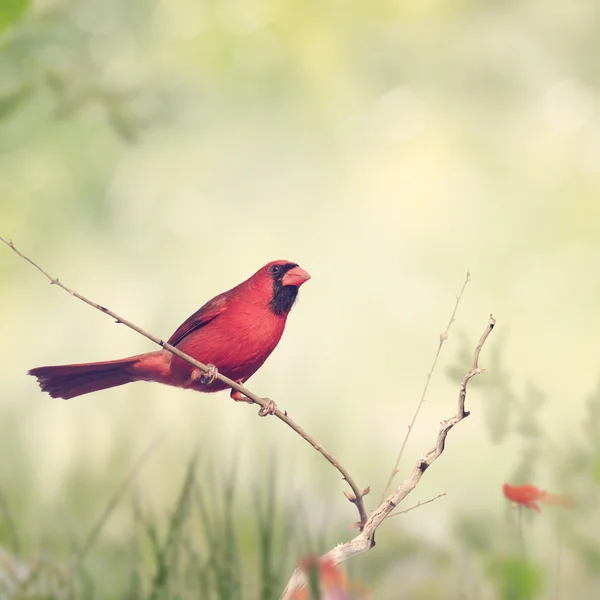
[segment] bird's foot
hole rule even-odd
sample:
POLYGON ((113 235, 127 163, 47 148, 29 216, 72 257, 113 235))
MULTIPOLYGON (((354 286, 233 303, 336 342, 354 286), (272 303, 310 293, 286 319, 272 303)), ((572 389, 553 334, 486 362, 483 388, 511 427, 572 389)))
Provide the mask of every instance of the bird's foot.
POLYGON ((212 364, 208 364, 207 367, 208 370, 205 372, 200 372, 199 377, 200 383, 204 385, 209 385, 213 383, 217 377, 218 373, 218 370, 216 366, 212 364))
POLYGON ((266 404, 260 408, 258 413, 259 417, 263 417, 274 414, 277 410, 277 406, 275 402, 268 398, 263 398, 266 404))
MULTIPOLYGON (((265 406, 261 406, 258 413, 260 417, 263 417, 274 414, 277 409, 277 405, 274 401, 264 397, 265 406)), ((240 392, 236 390, 232 389, 230 396, 234 401, 239 402, 245 402, 250 404, 254 404, 255 402, 240 392)), ((237 383, 241 383, 241 381, 237 383)))
POLYGON ((207 364, 208 372, 205 372, 197 368, 193 368, 190 374, 188 379, 185 383, 183 387, 190 388, 195 388, 198 382, 202 385, 208 385, 212 383, 216 378, 218 374, 218 370, 216 366, 211 364, 207 364))

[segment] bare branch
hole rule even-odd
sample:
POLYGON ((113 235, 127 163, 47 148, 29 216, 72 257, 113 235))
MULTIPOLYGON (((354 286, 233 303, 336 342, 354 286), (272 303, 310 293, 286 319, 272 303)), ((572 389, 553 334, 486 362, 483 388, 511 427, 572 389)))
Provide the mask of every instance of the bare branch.
POLYGON ((465 280, 461 289, 457 296, 454 308, 446 328, 439 336, 439 344, 430 369, 427 376, 423 392, 412 419, 409 425, 394 466, 390 474, 380 501, 381 503, 388 494, 394 479, 399 472, 399 465, 411 433, 422 406, 425 400, 429 385, 437 364, 438 359, 443 345, 448 338, 449 329, 455 320, 456 313, 466 287, 470 279, 470 273, 468 270, 465 280))
MULTIPOLYGON (((462 379, 459 390, 457 413, 449 419, 442 422, 438 434, 435 446, 426 453, 416 464, 410 476, 387 498, 371 514, 360 533, 350 541, 339 545, 321 557, 323 561, 327 560, 332 561, 336 565, 354 556, 369 550, 375 545, 374 535, 377 529, 399 504, 403 500, 414 490, 424 473, 443 452, 448 434, 452 428, 470 414, 465 409, 466 391, 468 383, 474 376, 483 372, 478 365, 479 356, 484 345, 496 322, 491 314, 487 324, 476 347, 473 357, 471 368, 462 379)), ((306 576, 302 569, 296 568, 281 597, 284 600, 291 600, 295 591, 306 585, 306 576)))
MULTIPOLYGON (((11 241, 0 237, 0 241, 4 243, 18 255, 32 265, 46 277, 52 285, 56 285, 71 295, 100 311, 108 315, 116 321, 135 331, 188 363, 204 372, 208 372, 208 366, 196 360, 190 356, 105 307, 96 303, 63 284, 58 278, 54 278, 35 262, 20 252, 11 241)), ((363 498, 365 493, 355 482, 349 473, 334 456, 288 416, 287 411, 281 411, 277 409, 272 413, 292 429, 321 454, 332 466, 338 470, 353 491, 353 498, 351 502, 355 504, 359 513, 361 527, 367 520, 367 516, 363 498)), ((219 373, 215 377, 228 386, 240 392, 262 408, 269 409, 269 401, 255 394, 245 387, 223 375, 219 373)))

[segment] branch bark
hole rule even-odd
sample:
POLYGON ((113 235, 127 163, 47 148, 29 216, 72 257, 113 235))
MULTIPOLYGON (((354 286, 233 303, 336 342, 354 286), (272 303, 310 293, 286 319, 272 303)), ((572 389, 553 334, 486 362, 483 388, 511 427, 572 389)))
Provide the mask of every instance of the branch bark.
MULTIPOLYGON (((474 376, 486 371, 478 367, 479 357, 483 347, 496 322, 495 318, 491 314, 474 352, 471 368, 464 376, 460 384, 457 411, 455 415, 441 423, 435 446, 426 453, 416 464, 410 476, 389 496, 371 514, 360 533, 350 541, 337 546, 321 557, 321 561, 330 560, 336 565, 357 555, 370 550, 375 544, 375 532, 385 519, 389 517, 397 506, 412 492, 421 479, 424 473, 443 452, 448 434, 452 428, 469 415, 465 408, 466 392, 468 383, 474 376)), ((306 585, 306 575, 302 568, 298 567, 294 572, 281 596, 281 600, 291 600, 295 592, 306 585)))
MULTIPOLYGON (((124 318, 107 308, 96 303, 63 284, 59 279, 53 277, 34 261, 19 251, 11 241, 0 237, 0 241, 4 243, 23 259, 27 261, 47 278, 51 285, 56 285, 71 295, 92 307, 112 317, 118 324, 122 324, 143 336, 204 372, 208 372, 208 367, 197 360, 124 318)), ((313 437, 288 416, 287 411, 281 411, 277 409, 273 413, 277 418, 285 423, 324 457, 342 476, 353 491, 345 496, 356 506, 360 517, 359 525, 361 529, 367 519, 363 497, 369 490, 361 490, 345 467, 313 437)), ((219 373, 216 377, 228 386, 240 392, 262 408, 268 408, 268 402, 245 387, 219 373)))

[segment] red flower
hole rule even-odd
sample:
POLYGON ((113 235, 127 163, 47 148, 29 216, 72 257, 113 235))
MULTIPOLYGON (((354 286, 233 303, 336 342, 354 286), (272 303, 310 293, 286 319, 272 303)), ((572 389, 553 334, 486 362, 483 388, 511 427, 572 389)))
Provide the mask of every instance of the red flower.
POLYGON ((521 505, 541 513, 540 508, 537 502, 541 500, 541 495, 543 492, 533 485, 525 484, 518 486, 512 486, 507 483, 503 483, 503 492, 506 498, 516 504, 521 505))
MULTIPOLYGON (((318 574, 321 599, 334 600, 349 600, 349 596, 347 592, 347 582, 344 574, 338 566, 331 560, 320 561, 317 557, 308 556, 301 561, 300 565, 303 570, 308 574, 316 570, 318 574)), ((306 587, 294 593, 293 600, 315 600, 310 595, 309 589, 306 587)))
POLYGON ((509 500, 518 505, 521 505, 541 513, 541 511, 538 503, 542 503, 548 506, 554 506, 566 508, 573 508, 575 503, 571 495, 563 494, 553 494, 529 484, 525 484, 518 486, 512 486, 507 483, 503 483, 503 490, 504 496, 509 500))

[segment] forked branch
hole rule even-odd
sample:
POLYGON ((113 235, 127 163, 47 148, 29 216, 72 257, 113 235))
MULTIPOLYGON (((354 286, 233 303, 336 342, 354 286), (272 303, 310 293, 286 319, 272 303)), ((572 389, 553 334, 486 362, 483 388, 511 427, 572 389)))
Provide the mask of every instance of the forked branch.
MULTIPOLYGON (((378 507, 369 517, 360 533, 350 541, 337 546, 320 558, 324 561, 331 561, 336 565, 356 555, 370 550, 375 544, 374 537, 377 529, 385 519, 389 517, 395 509, 416 487, 424 473, 443 452, 448 434, 452 428, 470 414, 465 409, 466 393, 468 382, 476 375, 485 371, 478 366, 480 353, 489 335, 495 326, 496 320, 491 315, 475 349, 470 370, 464 376, 461 382, 459 390, 457 411, 455 415, 441 423, 435 444, 423 457, 418 460, 410 476, 389 496, 378 507)), ((282 595, 282 600, 290 600, 298 589, 302 588, 306 583, 306 573, 300 568, 296 568, 282 595)))

